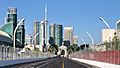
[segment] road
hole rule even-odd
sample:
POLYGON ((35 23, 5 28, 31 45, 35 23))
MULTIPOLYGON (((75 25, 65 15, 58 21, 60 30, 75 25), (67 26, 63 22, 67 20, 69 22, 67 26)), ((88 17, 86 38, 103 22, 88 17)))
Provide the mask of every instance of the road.
POLYGON ((97 68, 97 67, 83 63, 66 58, 56 57, 54 58, 52 58, 39 61, 26 63, 14 65, 9 66, 5 67, 2 68, 97 68))

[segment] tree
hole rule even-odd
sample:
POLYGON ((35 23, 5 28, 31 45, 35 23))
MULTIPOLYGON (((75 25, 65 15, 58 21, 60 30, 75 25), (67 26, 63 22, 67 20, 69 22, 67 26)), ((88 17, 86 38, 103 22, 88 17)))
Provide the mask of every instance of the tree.
POLYGON ((67 49, 68 53, 68 54, 72 53, 76 51, 79 51, 80 50, 80 46, 79 48, 78 44, 74 44, 70 46, 69 45, 67 49))
POLYGON ((82 44, 81 46, 80 44, 80 49, 83 50, 85 50, 85 46, 87 50, 89 48, 89 44, 82 44))
POLYGON ((107 52, 110 48, 110 43, 106 41, 102 44, 106 46, 106 47, 107 52))
POLYGON ((120 44, 120 40, 116 37, 118 36, 114 36, 114 38, 112 40, 112 49, 115 50, 117 49, 118 51, 120 44))

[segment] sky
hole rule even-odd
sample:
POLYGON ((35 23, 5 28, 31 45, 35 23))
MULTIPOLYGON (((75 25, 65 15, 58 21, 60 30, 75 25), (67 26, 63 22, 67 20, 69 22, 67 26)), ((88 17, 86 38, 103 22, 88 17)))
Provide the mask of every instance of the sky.
POLYGON ((83 39, 84 39, 86 43, 90 43, 91 45, 91 40, 89 36, 88 36, 86 32, 89 32, 92 36, 94 38, 94 42, 97 44, 101 42, 101 33, 102 29, 104 29, 108 27, 101 21, 99 19, 100 16, 103 17, 110 26, 111 28, 115 28, 116 21, 117 22, 120 18, 120 0, 0 0, 0 25, 4 24, 4 19, 6 15, 7 17, 7 11, 8 7, 16 7, 17 9, 18 16, 18 20, 22 20, 20 19, 25 18, 25 24, 26 34, 33 34, 33 21, 40 21, 44 19, 44 8, 45 2, 47 3, 48 7, 48 24, 53 23, 51 22, 58 24, 62 24, 64 26, 73 26, 74 28, 74 35, 78 35, 79 37, 79 42, 80 44, 84 43, 80 40, 83 39))

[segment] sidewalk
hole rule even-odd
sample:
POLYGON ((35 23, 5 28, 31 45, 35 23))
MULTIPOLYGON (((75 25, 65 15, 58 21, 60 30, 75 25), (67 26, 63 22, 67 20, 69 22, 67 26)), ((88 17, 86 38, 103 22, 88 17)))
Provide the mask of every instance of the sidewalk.
POLYGON ((72 58, 70 59, 78 61, 92 65, 97 66, 101 68, 120 68, 120 65, 111 64, 102 62, 95 61, 91 60, 81 59, 76 58, 72 58))

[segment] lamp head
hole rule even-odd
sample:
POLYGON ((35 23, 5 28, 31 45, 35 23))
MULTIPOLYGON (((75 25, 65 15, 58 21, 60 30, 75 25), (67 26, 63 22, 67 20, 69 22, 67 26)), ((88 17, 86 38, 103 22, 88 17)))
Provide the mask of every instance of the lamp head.
POLYGON ((102 21, 105 20, 101 17, 98 18, 102 21))

